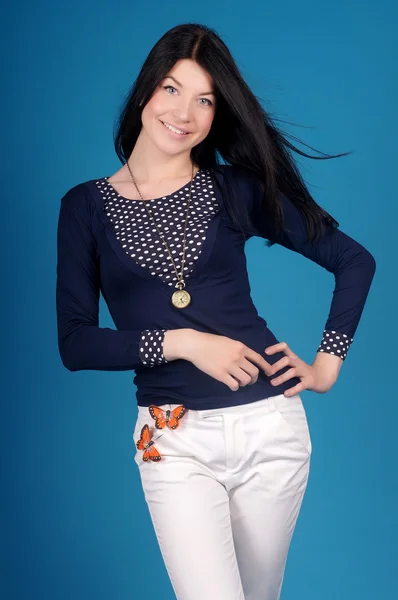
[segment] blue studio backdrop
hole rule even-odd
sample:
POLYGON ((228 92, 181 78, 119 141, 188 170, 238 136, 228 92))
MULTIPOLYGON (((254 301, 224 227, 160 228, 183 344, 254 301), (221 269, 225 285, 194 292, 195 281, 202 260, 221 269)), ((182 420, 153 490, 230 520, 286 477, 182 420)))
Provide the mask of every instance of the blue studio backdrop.
MULTIPOLYGON (((244 77, 271 114, 288 122, 280 127, 313 147, 330 154, 353 151, 348 157, 322 161, 295 156, 314 198, 339 221, 341 229, 368 248, 377 261, 376 274, 356 335, 336 384, 326 395, 302 392, 313 443, 310 479, 288 557, 281 600, 370 600, 393 597, 397 587, 397 419, 396 360, 397 198, 396 194, 397 6, 392 0, 321 3, 312 0, 273 2, 256 0, 247 4, 204 1, 192 4, 154 0, 150 3, 72 0, 68 3, 36 2, 9 5, 2 22, 5 63, 3 71, 2 244, 2 375, 1 580, 0 597, 9 600, 127 600, 150 597, 172 600, 174 596, 152 526, 135 463, 132 435, 137 413, 133 372, 68 371, 62 364, 57 349, 55 302, 56 264, 56 229, 61 196, 76 183, 111 174, 122 166, 114 153, 112 134, 120 105, 152 46, 170 28, 182 22, 200 22, 216 29, 230 48, 244 77)), ((252 238, 246 248, 253 301, 275 335, 309 364, 313 361, 328 314, 334 286, 333 276, 321 267, 279 246, 267 250, 262 239, 252 238), (278 286, 277 295, 268 291, 269 280, 278 286)), ((102 297, 100 325, 114 327, 102 297)))

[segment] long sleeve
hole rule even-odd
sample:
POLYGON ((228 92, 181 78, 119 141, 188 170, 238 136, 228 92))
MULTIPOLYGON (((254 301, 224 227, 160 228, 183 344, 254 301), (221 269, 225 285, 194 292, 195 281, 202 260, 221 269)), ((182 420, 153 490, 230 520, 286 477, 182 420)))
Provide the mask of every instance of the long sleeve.
POLYGON ((96 370, 117 371, 132 370, 144 364, 140 354, 142 330, 117 330, 99 327, 99 308, 100 284, 95 241, 90 226, 90 211, 85 192, 76 186, 65 194, 61 201, 57 232, 57 269, 56 304, 58 335, 58 346, 63 365, 70 371, 87 370, 96 370))
MULTIPOLYGON (((302 255, 334 274, 335 284, 329 314, 324 329, 321 342, 317 351, 339 355, 344 360, 358 326, 376 269, 376 262, 372 254, 359 243, 339 229, 328 227, 324 236, 315 243, 310 243, 307 235, 304 218, 301 213, 289 199, 281 195, 284 218, 284 234, 278 243, 287 248, 302 255)), ((268 238, 269 230, 266 221, 261 214, 259 188, 256 188, 253 211, 253 222, 258 236, 268 238)))

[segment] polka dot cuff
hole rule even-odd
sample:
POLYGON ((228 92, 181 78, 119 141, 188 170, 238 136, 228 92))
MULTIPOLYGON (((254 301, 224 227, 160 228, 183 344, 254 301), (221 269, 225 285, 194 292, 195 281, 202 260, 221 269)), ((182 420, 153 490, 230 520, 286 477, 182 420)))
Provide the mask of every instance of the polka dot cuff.
POLYGON ((143 364, 150 367, 169 362, 164 358, 163 351, 163 347, 164 335, 166 331, 165 329, 159 330, 147 330, 142 331, 140 342, 139 355, 143 364))
POLYGON ((337 355, 344 361, 347 355, 347 352, 350 346, 353 341, 353 338, 351 338, 345 334, 332 330, 324 330, 322 339, 321 343, 318 348, 317 352, 324 352, 337 355))

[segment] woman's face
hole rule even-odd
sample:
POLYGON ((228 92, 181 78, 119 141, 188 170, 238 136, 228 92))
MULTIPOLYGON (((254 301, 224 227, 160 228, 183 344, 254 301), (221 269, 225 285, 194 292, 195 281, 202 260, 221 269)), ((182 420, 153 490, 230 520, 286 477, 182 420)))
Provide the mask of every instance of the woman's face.
POLYGON ((142 122, 145 133, 157 148, 167 154, 178 154, 182 152, 190 152, 190 149, 200 143, 209 133, 215 113, 215 99, 212 78, 201 66, 189 59, 183 59, 178 61, 159 85, 144 108, 142 114, 142 122), (185 134, 170 130, 167 125, 172 126, 185 134))

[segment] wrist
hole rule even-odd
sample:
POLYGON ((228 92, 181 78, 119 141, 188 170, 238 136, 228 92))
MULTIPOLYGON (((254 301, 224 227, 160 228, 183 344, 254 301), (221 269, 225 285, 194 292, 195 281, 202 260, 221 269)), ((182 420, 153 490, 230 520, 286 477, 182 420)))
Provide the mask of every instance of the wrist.
POLYGON ((188 328, 180 328, 178 329, 174 329, 166 330, 163 342, 163 356, 168 361, 183 359, 187 357, 187 351, 189 346, 188 341, 192 336, 192 335, 195 330, 188 328))
POLYGON ((332 385, 336 382, 341 368, 344 361, 338 356, 325 352, 317 352, 316 356, 312 364, 313 367, 319 372, 322 377, 332 385))

